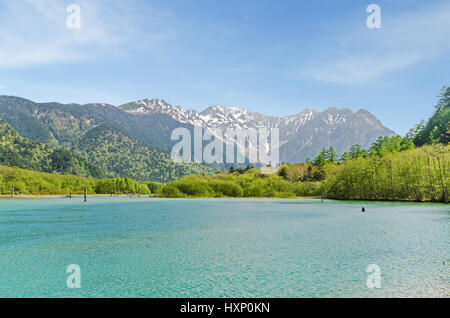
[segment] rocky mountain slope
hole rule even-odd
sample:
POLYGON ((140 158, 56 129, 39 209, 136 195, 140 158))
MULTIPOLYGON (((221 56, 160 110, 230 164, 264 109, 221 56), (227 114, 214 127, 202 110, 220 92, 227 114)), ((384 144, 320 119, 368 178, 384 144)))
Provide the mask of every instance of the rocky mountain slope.
MULTIPOLYGON (((175 107, 160 99, 146 99, 120 106, 119 108, 130 114, 143 117, 158 115, 167 115, 180 123, 207 128, 233 128, 244 131, 249 128, 279 128, 280 160, 287 162, 300 162, 309 157, 313 157, 319 153, 323 147, 334 146, 337 153, 342 153, 355 143, 367 148, 380 136, 394 136, 395 132, 383 126, 379 120, 366 110, 360 110, 355 113, 348 109, 342 109, 330 108, 322 112, 306 109, 297 114, 284 117, 272 117, 237 107, 225 107, 218 105, 212 106, 201 112, 175 107)), ((230 143, 230 139, 225 136, 224 141, 230 143)), ((251 148, 257 145, 250 145, 251 148)))

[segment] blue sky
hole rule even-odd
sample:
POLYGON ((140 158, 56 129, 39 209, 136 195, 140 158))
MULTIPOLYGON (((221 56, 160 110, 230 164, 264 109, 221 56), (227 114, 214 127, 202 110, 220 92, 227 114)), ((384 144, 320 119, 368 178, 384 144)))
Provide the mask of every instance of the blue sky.
POLYGON ((440 87, 450 84, 450 1, 380 0, 301 1, 229 0, 100 1, 90 0, 0 0, 0 94, 20 96, 39 102, 54 101, 65 103, 107 102, 114 105, 145 98, 161 98, 175 105, 201 110, 215 104, 243 107, 269 115, 282 116, 297 113, 306 108, 321 110, 332 107, 369 110, 381 120, 383 124, 401 134, 405 133, 418 121, 431 115, 440 87), (373 2, 381 7, 381 29, 368 29, 366 7, 373 2), (81 28, 76 30, 67 28, 67 6, 73 3, 79 4, 81 9, 81 28))

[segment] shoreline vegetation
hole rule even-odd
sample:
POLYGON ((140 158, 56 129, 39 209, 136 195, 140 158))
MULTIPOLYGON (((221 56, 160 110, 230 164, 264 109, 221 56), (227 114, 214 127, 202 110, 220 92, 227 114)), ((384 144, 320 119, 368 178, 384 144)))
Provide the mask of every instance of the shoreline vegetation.
POLYGON ((295 165, 285 164, 279 167, 276 174, 270 175, 263 175, 259 169, 250 169, 246 171, 221 172, 211 176, 187 176, 178 181, 168 183, 161 189, 160 196, 172 198, 219 197, 228 197, 265 198, 269 197, 284 198, 302 198, 307 197, 342 200, 385 201, 436 202, 448 203, 449 199, 450 179, 450 146, 434 145, 383 155, 370 155, 358 157, 340 162, 320 162, 320 158, 312 163, 299 164, 295 165))
MULTIPOLYGON (((85 184, 89 195, 154 195, 160 198, 290 198, 294 199, 307 198, 346 200, 379 201, 438 202, 448 203, 450 184, 450 145, 435 144, 399 151, 391 150, 381 155, 372 149, 372 153, 355 147, 347 159, 334 162, 332 149, 325 150, 311 162, 300 164, 281 164, 275 174, 264 175, 261 170, 249 167, 219 171, 212 175, 191 175, 169 183, 145 182, 140 183, 128 178, 117 178, 105 180, 68 175, 43 173, 11 167, 0 166, 0 198, 6 199, 11 197, 11 189, 14 184, 14 198, 45 198, 68 197, 71 190, 73 196, 83 195, 85 184)), ((380 138, 379 141, 384 144, 381 149, 393 144, 405 145, 404 138, 398 137, 380 138)), ((380 146, 376 142, 372 148, 380 146)))
POLYGON ((426 123, 422 122, 412 129, 406 136, 379 137, 368 150, 356 144, 339 157, 333 147, 325 148, 313 160, 307 159, 305 163, 293 164, 282 163, 273 174, 264 174, 262 170, 249 167, 230 167, 229 171, 218 171, 214 174, 198 174, 185 176, 178 180, 166 183, 152 182, 140 182, 127 178, 102 179, 65 174, 39 172, 0 165, 0 198, 9 196, 54 196, 83 195, 86 187, 88 195, 153 195, 164 198, 315 198, 342 200, 386 201, 432 202, 448 203, 450 197, 450 87, 443 87, 433 115, 426 123))

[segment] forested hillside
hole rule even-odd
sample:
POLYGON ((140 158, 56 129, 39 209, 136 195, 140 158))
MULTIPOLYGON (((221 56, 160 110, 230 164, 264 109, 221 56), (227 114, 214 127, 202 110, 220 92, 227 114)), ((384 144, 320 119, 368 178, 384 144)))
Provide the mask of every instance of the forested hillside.
MULTIPOLYGON (((195 173, 212 173, 217 167, 199 164, 174 164, 170 159, 170 155, 163 149, 170 149, 170 135, 172 130, 179 127, 185 127, 192 130, 192 126, 179 123, 169 116, 158 114, 150 116, 136 116, 129 114, 114 106, 105 104, 94 104, 82 105, 74 104, 44 103, 38 104, 22 98, 5 96, 0 96, 0 117, 12 125, 21 135, 46 144, 54 148, 66 149, 88 159, 89 163, 97 165, 106 172, 107 177, 128 177, 148 181, 160 181, 164 182, 177 179, 182 176, 195 173)), ((37 169, 33 166, 22 166, 26 168, 37 169)), ((42 169, 38 171, 50 171, 42 169)))
POLYGON ((170 139, 171 132, 176 128, 183 127, 192 130, 192 125, 183 124, 164 114, 155 114, 147 116, 136 116, 123 111, 117 107, 106 104, 88 104, 84 105, 74 104, 46 103, 35 103, 27 99, 10 96, 0 96, 0 117, 10 124, 20 135, 35 140, 40 141, 53 147, 73 148, 79 139, 89 130, 103 124, 112 124, 149 146, 166 151, 170 150, 172 143, 170 139))
POLYGON ((127 177, 143 181, 156 181, 165 182, 175 180, 185 175, 200 173, 212 174, 214 172, 213 168, 198 164, 176 164, 172 161, 169 153, 157 150, 146 145, 115 126, 110 124, 103 124, 88 131, 77 143, 76 152, 87 157, 90 162, 101 167, 108 177, 127 177))
POLYGON ((426 123, 422 122, 413 129, 409 133, 415 144, 419 146, 426 144, 442 143, 447 145, 450 141, 450 87, 443 87, 433 115, 426 123))
POLYGON ((64 174, 69 174, 99 177, 103 174, 99 168, 91 164, 84 158, 73 154, 69 151, 60 149, 55 150, 39 142, 30 140, 19 136, 15 130, 4 121, 0 119, 0 164, 45 172, 56 172, 64 174))

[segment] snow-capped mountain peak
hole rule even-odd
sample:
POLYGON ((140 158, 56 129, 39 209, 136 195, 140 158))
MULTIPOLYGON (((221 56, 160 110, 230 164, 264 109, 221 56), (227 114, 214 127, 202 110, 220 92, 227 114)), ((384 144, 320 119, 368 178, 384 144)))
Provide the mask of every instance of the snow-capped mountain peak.
MULTIPOLYGON (((297 162, 303 160, 307 157, 316 155, 322 147, 334 145, 337 153, 347 151, 350 146, 357 143, 366 148, 380 136, 392 136, 396 133, 384 127, 378 119, 366 110, 360 110, 355 113, 348 109, 329 108, 321 112, 310 109, 305 109, 296 114, 283 117, 277 117, 269 116, 243 108, 234 106, 228 107, 220 105, 214 105, 200 112, 190 109, 185 109, 179 106, 175 107, 161 99, 145 99, 119 106, 124 111, 136 115, 146 115, 161 114, 169 116, 180 123, 207 128, 219 128, 223 130, 227 128, 234 128, 242 131, 250 128, 261 129, 279 128, 280 157, 282 161, 288 161, 297 162)), ((224 135, 224 142, 234 142, 230 139, 224 135)))

